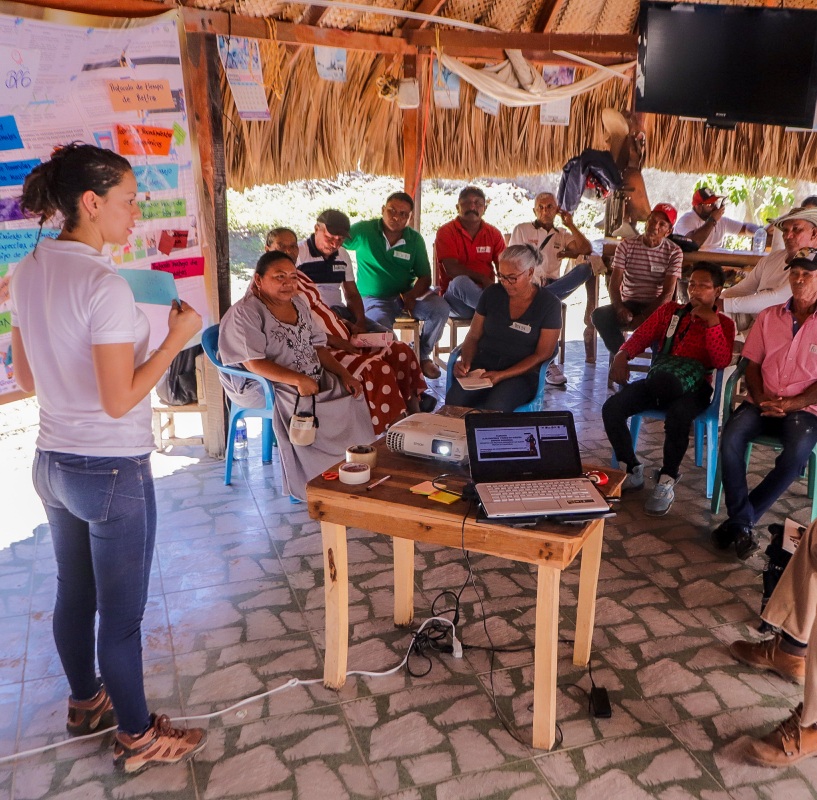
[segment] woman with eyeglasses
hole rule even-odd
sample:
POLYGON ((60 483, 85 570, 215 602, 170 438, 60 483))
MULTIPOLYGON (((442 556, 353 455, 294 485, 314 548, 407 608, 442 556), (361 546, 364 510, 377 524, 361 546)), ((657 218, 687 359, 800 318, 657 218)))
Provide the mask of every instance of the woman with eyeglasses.
POLYGON ((454 378, 463 378, 476 369, 484 370, 482 377, 491 381, 491 388, 465 390, 456 379, 446 395, 446 404, 501 411, 511 411, 532 399, 537 391, 540 367, 555 351, 561 327, 561 304, 549 290, 533 283, 535 268, 542 262, 542 255, 532 245, 514 245, 505 249, 500 257, 497 273, 498 283, 490 285, 483 291, 458 361, 453 368, 454 378))
MULTIPOLYGON (((273 382, 275 393, 275 414, 273 422, 281 459, 283 492, 299 500, 305 500, 306 483, 343 458, 347 447, 354 444, 369 444, 375 437, 361 383, 337 361, 326 346, 326 334, 315 321, 306 300, 298 294, 297 270, 293 261, 285 252, 271 251, 263 254, 257 264, 250 291, 227 311, 220 324, 219 353, 224 364, 240 366, 273 382), (312 412, 313 398, 318 422, 315 441, 308 446, 292 445, 289 434, 290 420, 296 410, 312 412)), ((230 400, 244 407, 263 407, 265 403, 262 386, 255 380, 219 374, 230 400)))

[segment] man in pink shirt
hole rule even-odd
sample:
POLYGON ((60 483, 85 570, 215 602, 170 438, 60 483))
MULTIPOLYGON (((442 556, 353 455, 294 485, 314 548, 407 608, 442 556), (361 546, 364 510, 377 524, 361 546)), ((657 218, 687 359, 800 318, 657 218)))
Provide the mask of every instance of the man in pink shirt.
POLYGON ((485 193, 477 186, 466 186, 459 194, 457 206, 458 216, 438 230, 435 243, 437 261, 439 265, 440 288, 454 315, 458 317, 469 319, 473 316, 483 289, 495 282, 495 269, 498 265, 500 255, 505 248, 504 238, 499 230, 482 220, 486 207, 485 193))
POLYGON ((744 560, 758 549, 758 539, 752 528, 799 474, 817 442, 817 291, 817 250, 809 248, 801 251, 786 266, 793 296, 787 303, 769 307, 761 312, 750 332, 742 353, 747 360, 746 379, 749 397, 731 416, 724 428, 721 440, 722 475, 728 518, 712 532, 712 542, 724 550, 734 543, 738 557, 744 560), (772 469, 752 492, 748 491, 745 462, 746 447, 754 437, 765 434, 779 437, 783 446, 772 469))

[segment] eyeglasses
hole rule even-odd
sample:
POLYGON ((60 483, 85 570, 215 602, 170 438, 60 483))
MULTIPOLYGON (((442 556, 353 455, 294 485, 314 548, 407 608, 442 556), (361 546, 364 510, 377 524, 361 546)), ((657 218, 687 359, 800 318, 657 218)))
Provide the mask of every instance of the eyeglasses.
POLYGON ((515 285, 520 278, 525 274, 521 273, 513 275, 506 275, 497 271, 496 275, 499 281, 504 284, 511 285, 515 285))

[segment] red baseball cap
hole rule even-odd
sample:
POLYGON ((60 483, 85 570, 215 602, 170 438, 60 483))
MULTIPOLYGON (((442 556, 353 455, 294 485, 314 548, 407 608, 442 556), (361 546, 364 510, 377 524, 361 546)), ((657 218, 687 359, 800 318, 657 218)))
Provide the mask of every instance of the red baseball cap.
POLYGON ((714 204, 724 197, 714 194, 708 187, 704 186, 693 193, 692 205, 707 205, 714 204))
POLYGON ((670 225, 674 227, 678 214, 677 210, 670 204, 666 203, 658 203, 653 208, 651 213, 660 213, 664 215, 670 224, 670 225))

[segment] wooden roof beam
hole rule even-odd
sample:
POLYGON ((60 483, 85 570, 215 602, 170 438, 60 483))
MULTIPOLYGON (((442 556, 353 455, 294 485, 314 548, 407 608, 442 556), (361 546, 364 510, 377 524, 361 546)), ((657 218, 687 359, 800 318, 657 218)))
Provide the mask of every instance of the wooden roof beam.
MULTIPOLYGON (((439 31, 440 45, 451 55, 459 54, 467 56, 469 52, 475 57, 494 57, 508 49, 545 53, 560 50, 587 56, 616 56, 624 60, 635 59, 638 39, 634 34, 603 35, 599 34, 572 34, 468 31, 447 29, 439 31)), ((419 48, 432 48, 436 46, 436 35, 434 30, 410 30, 401 32, 408 43, 419 48)))
MULTIPOLYGON (((422 0, 413 11, 419 13, 433 15, 437 14, 444 5, 446 4, 447 0, 422 0)), ((401 27, 402 30, 419 30, 427 27, 429 23, 427 20, 408 19, 401 27)))
POLYGON ((310 5, 304 13, 299 22, 302 25, 317 26, 321 20, 329 10, 327 7, 325 7, 310 5))
MULTIPOLYGON (((39 7, 62 11, 66 11, 101 16, 130 17, 139 18, 158 14, 176 7, 177 3, 173 0, 110 0, 102 4, 93 0, 18 0, 21 5, 39 7)), ((7 13, 14 13, 13 4, 7 4, 11 7, 7 13)))
MULTIPOLYGON (((332 28, 324 28, 276 21, 277 41, 286 44, 313 45, 398 55, 415 50, 401 38, 332 28)), ((229 13, 185 7, 184 12, 185 27, 188 32, 242 36, 261 39, 269 39, 269 31, 265 19, 232 14, 232 20, 229 13)))

